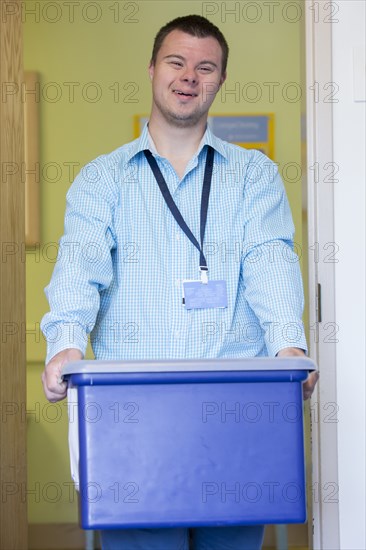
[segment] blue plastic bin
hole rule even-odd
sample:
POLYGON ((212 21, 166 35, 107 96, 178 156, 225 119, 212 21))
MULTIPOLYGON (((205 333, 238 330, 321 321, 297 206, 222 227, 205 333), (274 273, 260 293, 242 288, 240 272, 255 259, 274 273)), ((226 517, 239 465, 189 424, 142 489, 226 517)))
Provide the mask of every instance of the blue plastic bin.
POLYGON ((77 393, 78 442, 72 452, 79 454, 80 525, 85 529, 236 525, 271 523, 300 523, 306 521, 306 504, 303 427, 302 382, 315 367, 313 362, 306 358, 258 358, 254 359, 195 360, 115 362, 81 361, 67 365, 63 372, 71 390, 77 393))

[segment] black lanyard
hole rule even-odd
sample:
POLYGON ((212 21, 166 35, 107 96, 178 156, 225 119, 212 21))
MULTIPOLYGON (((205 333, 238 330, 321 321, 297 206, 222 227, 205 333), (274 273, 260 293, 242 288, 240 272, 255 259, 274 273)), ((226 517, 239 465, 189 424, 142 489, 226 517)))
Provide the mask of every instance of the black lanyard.
POLYGON ((173 216, 181 228, 200 253, 200 263, 199 267, 201 272, 208 272, 207 262, 203 252, 203 246, 206 224, 212 176, 214 160, 214 149, 208 145, 206 160, 201 200, 200 223, 200 234, 201 246, 198 242, 183 218, 179 210, 172 197, 165 180, 152 153, 148 150, 143 151, 158 184, 164 199, 173 216))

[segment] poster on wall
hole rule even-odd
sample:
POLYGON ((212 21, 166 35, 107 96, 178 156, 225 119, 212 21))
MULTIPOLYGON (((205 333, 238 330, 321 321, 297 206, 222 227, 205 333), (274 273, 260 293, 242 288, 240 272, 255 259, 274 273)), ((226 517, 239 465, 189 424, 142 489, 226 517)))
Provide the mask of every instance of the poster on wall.
MULTIPOLYGON (((238 145, 248 149, 258 149, 274 161, 274 113, 266 113, 264 114, 245 114, 221 115, 215 114, 208 117, 208 125, 214 134, 218 137, 224 140, 238 145)), ((148 115, 136 115, 134 122, 134 135, 136 139, 139 136, 145 124, 148 120, 148 115)))

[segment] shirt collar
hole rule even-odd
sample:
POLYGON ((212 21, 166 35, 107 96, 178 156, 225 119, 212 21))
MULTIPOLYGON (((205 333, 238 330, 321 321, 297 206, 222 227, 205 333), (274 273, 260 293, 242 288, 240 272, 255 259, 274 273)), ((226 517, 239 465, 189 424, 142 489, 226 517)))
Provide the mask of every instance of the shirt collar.
MULTIPOLYGON (((148 130, 148 121, 145 125, 139 138, 130 143, 130 147, 127 153, 127 157, 126 161, 128 162, 135 156, 146 149, 149 149, 152 153, 157 154, 156 149, 148 130)), ((215 150, 227 160, 227 153, 225 147, 225 142, 218 138, 212 133, 211 129, 207 126, 204 134, 198 148, 196 155, 198 156, 205 145, 209 145, 215 149, 215 150)))

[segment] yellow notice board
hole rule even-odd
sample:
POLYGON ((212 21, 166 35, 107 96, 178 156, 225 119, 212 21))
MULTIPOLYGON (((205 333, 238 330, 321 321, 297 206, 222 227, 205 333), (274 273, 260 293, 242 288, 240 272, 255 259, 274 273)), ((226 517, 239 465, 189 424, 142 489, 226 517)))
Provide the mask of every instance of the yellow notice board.
MULTIPOLYGON (((274 161, 274 113, 266 113, 246 114, 242 114, 223 115, 214 114, 208 117, 208 125, 216 136, 224 140, 238 145, 248 149, 257 149, 261 151, 274 161)), ((136 115, 134 121, 134 136, 138 137, 148 119, 148 115, 136 115)))

